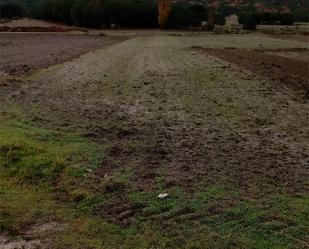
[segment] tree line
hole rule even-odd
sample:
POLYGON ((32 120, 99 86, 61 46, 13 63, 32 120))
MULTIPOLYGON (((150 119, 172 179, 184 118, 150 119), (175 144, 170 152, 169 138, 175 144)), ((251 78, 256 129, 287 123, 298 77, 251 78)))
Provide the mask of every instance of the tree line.
MULTIPOLYGON (((34 18, 62 22, 67 24, 95 28, 110 27, 111 24, 122 27, 127 27, 154 28, 158 27, 158 0, 37 0, 36 4, 31 5, 26 8, 22 8, 20 4, 12 3, 1 3, 1 17, 29 16, 34 18)), ((200 26, 203 21, 207 21, 208 15, 208 10, 206 5, 193 5, 185 1, 181 1, 172 3, 171 10, 167 24, 167 28, 177 28, 195 26, 200 26)), ((219 13, 215 20, 218 24, 222 24, 223 17, 219 13)), ((27 0, 18 0, 22 2, 27 0)))
MULTIPOLYGON (((72 25, 96 28, 109 27, 112 25, 123 27, 154 28, 158 27, 158 13, 157 0, 34 0, 30 1, 26 0, 2 0, 0 3, 1 8, 0 12, 2 17, 12 18, 13 17, 28 16, 41 19, 61 22, 72 25)), ((224 25, 225 21, 225 16, 232 14, 238 14, 239 22, 243 25, 245 29, 255 29, 257 24, 276 24, 291 25, 295 21, 307 21, 309 15, 301 9, 296 9, 294 14, 266 13, 257 12, 254 6, 239 10, 224 6, 214 12, 214 23, 220 25, 224 25)), ((172 4, 171 11, 167 23, 167 28, 178 28, 194 26, 200 26, 201 23, 208 20, 209 10, 206 5, 193 5, 185 1, 180 1, 172 4)))
POLYGON ((240 13, 238 16, 238 22, 243 25, 244 29, 251 30, 255 30, 257 25, 259 24, 272 25, 279 25, 277 24, 284 25, 293 25, 295 20, 293 14, 287 13, 272 13, 266 12, 256 13, 248 12, 246 13, 240 13))
POLYGON ((38 6, 34 12, 36 18, 58 21, 79 26, 92 27, 96 28, 107 27, 113 24, 126 27, 155 27, 157 24, 157 7, 154 1, 148 0, 47 0, 38 6))
MULTIPOLYGON (((107 27, 113 24, 123 27, 144 27, 153 28, 158 26, 158 13, 157 0, 44 0, 38 1, 35 5, 25 9, 18 4, 10 2, 1 2, 1 16, 9 18, 19 16, 28 16, 36 18, 61 22, 73 25, 97 28, 107 27)), ((168 27, 174 27, 193 26, 200 25, 201 22, 207 20, 207 7, 200 5, 191 5, 186 2, 181 2, 172 5, 171 13, 168 22, 168 27)))

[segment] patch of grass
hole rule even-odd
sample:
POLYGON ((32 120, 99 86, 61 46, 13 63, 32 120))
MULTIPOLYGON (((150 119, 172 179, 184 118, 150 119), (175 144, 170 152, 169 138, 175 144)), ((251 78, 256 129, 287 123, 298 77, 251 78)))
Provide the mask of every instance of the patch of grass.
POLYGON ((158 169, 155 187, 149 190, 138 189, 134 183, 134 170, 130 165, 106 177, 100 177, 95 174, 104 152, 100 146, 75 134, 61 132, 40 128, 28 122, 19 115, 1 118, 0 143, 0 230, 14 236, 19 234, 30 226, 39 222, 55 221, 65 225, 62 231, 50 235, 52 247, 57 249, 72 248, 80 249, 123 248, 145 248, 238 249, 261 249, 306 248, 306 237, 308 233, 309 198, 303 195, 293 196, 266 187, 261 199, 250 199, 233 189, 220 186, 210 186, 201 182, 200 188, 192 193, 179 187, 166 187, 164 183, 164 166, 158 169), (125 228, 107 222, 99 212, 111 204, 119 205, 123 203, 129 207, 133 207, 135 212, 129 226, 125 228), (157 196, 161 193, 168 193, 170 197, 160 200, 157 196))
POLYGON ((156 240, 150 241, 151 245, 156 248, 254 248, 258 249, 269 248, 306 248, 306 235, 308 231, 308 198, 304 197, 293 197, 283 194, 278 195, 273 192, 268 195, 262 200, 251 200, 242 197, 240 193, 223 188, 212 186, 214 187, 207 187, 202 191, 192 196, 178 188, 164 190, 170 194, 169 198, 161 200, 156 197, 159 192, 133 192, 129 194, 129 200, 133 203, 144 207, 139 214, 136 221, 133 226, 146 234, 151 230, 156 240))
POLYGON ((35 222, 35 220, 43 216, 47 219, 54 218, 55 212, 57 210, 57 206, 51 197, 49 192, 41 188, 35 188, 22 184, 18 184, 15 179, 8 179, 1 175, 0 180, 0 232, 7 232, 13 235, 17 235, 20 230, 25 227, 35 222))
POLYGON ((43 195, 57 195, 63 198, 74 196, 76 192, 91 191, 87 185, 87 173, 89 169, 95 170, 101 157, 102 151, 100 147, 93 143, 73 134, 68 134, 47 130, 27 124, 21 117, 17 118, 3 117, 0 122, 1 126, 0 133, 0 169, 2 197, 6 200, 2 202, 1 211, 3 218, 1 221, 1 227, 6 230, 11 231, 16 231, 21 227, 30 222, 35 220, 36 210, 41 211, 48 210, 56 207, 50 208, 50 198, 43 198, 43 195), (36 190, 29 190, 34 186, 38 186, 36 190), (35 205, 32 209, 28 210, 30 205, 35 205), (41 209, 39 203, 42 198, 41 209), (21 196, 16 193, 23 193, 21 196), (19 196, 20 199, 13 199, 19 196), (39 206, 35 206, 37 202, 39 206))
POLYGON ((88 217, 84 216, 74 220, 69 229, 60 235, 57 239, 55 248, 65 248, 70 247, 78 249, 103 248, 111 249, 118 248, 131 249, 146 248, 147 241, 143 237, 136 234, 129 229, 122 229, 115 225, 107 223, 100 219, 95 219, 92 217, 88 217))
MULTIPOLYGON (((44 188, 33 186, 28 186, 24 184, 19 184, 12 178, 9 180, 1 175, 0 180, 0 232, 6 232, 13 236, 18 236, 21 231, 26 230, 38 222, 43 223, 51 221, 59 222, 60 225, 64 225, 62 231, 53 231, 48 235, 51 244, 51 248, 57 249, 70 248, 83 249, 92 248, 102 248, 111 249, 118 248, 119 245, 124 245, 120 248, 145 248, 145 242, 143 238, 135 234, 130 229, 122 229, 115 225, 106 223, 101 219, 79 212, 71 205, 56 201, 54 194, 44 188)), ((42 238, 45 239, 44 235, 42 238)))
POLYGON ((41 128, 35 127, 30 124, 13 119, 1 120, 0 139, 0 161, 2 174, 8 177, 15 177, 19 183, 45 185, 48 187, 55 187, 59 188, 63 191, 71 192, 72 186, 75 188, 81 185, 81 180, 85 181, 88 179, 84 176, 90 171, 95 171, 103 152, 99 146, 76 135, 47 130, 41 128))
POLYGON ((306 244, 306 235, 308 231, 308 211, 308 198, 295 198, 282 195, 278 198, 275 196, 267 196, 264 204, 260 203, 257 201, 242 201, 236 205, 236 206, 224 209, 221 213, 213 217, 207 218, 204 223, 211 223, 213 228, 224 233, 235 233, 245 235, 246 239, 251 242, 252 248, 262 249, 265 248, 293 248, 296 244, 300 248, 305 248, 306 244), (286 200, 283 202, 279 202, 277 198, 286 200))
POLYGON ((101 193, 94 188, 96 181, 92 177, 101 159, 103 151, 100 146, 76 135, 43 129, 27 122, 21 115, 15 113, 11 115, 6 115, 1 117, 0 142, 0 229, 1 233, 7 233, 12 236, 18 236, 35 224, 56 221, 61 225, 66 224, 60 232, 52 232, 49 237, 52 248, 116 248, 121 244, 125 248, 145 248, 143 240, 130 230, 122 229, 115 225, 107 223, 97 217, 91 215, 88 209, 76 208, 76 204, 90 199, 94 196, 99 197, 101 193))

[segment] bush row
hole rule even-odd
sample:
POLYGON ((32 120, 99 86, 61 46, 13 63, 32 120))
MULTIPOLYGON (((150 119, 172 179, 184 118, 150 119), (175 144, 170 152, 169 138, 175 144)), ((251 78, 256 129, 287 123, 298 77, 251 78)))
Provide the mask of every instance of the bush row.
POLYGON ((293 25, 294 21, 294 16, 291 14, 271 13, 242 13, 238 15, 238 19, 239 23, 243 25, 244 29, 251 30, 255 30, 257 25, 258 24, 277 25, 275 24, 286 25, 293 25))
POLYGON ((6 18, 21 17, 25 15, 25 11, 20 5, 12 3, 4 3, 0 2, 0 13, 2 18, 6 18))
MULTIPOLYGON (((157 4, 157 0, 43 0, 35 2, 29 6, 25 4, 21 5, 3 0, 0 4, 1 8, 1 17, 9 18, 13 17, 28 16, 48 20, 57 21, 73 25, 98 28, 115 26, 128 27, 143 27, 152 28, 157 27, 157 19, 158 13, 157 4)), ((207 21, 208 11, 204 5, 193 5, 183 1, 181 2, 173 3, 167 26, 171 28, 195 26, 200 26, 203 21, 207 21)), ((244 29, 255 29, 257 24, 275 24, 292 25, 295 20, 300 21, 309 16, 304 14, 304 12, 299 10, 296 17, 291 14, 269 13, 260 13, 255 11, 241 12, 239 15, 239 22, 244 25, 244 29)), ((221 8, 214 15, 214 20, 215 24, 224 25, 225 21, 225 16, 235 11, 227 8, 221 8)))
MULTIPOLYGON (((46 0, 40 1, 28 8, 23 9, 20 5, 9 3, 1 3, 1 17, 18 17, 26 15, 36 18, 61 22, 73 25, 98 28, 115 26, 128 27, 146 27, 151 28, 157 27, 158 13, 157 0, 46 0)), ((171 12, 169 17, 167 26, 173 28, 195 26, 200 26, 202 22, 207 20, 207 8, 202 5, 193 5, 185 1, 172 4, 171 12)), ((214 20, 219 24, 224 24, 224 16, 218 15, 214 20)))

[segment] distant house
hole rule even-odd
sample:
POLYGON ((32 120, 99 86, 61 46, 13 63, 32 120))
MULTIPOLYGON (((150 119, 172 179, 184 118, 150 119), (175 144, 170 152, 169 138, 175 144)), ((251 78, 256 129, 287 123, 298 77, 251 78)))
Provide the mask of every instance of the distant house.
POLYGON ((239 25, 238 19, 237 15, 234 14, 229 16, 228 15, 225 19, 226 23, 226 26, 231 27, 235 27, 239 25))

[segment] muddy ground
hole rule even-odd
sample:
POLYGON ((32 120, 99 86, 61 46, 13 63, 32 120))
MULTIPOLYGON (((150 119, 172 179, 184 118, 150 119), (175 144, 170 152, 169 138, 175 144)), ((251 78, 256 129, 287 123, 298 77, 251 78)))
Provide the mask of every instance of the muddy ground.
MULTIPOLYGON (((306 89, 307 64, 283 57, 270 55, 254 51, 226 49, 222 50, 210 50, 205 53, 188 49, 180 38, 164 36, 134 38, 107 48, 101 49, 56 67, 42 72, 16 85, 9 84, 1 89, 1 97, 19 103, 29 115, 33 115, 32 110, 36 110, 34 118, 41 123, 52 124, 58 127, 74 127, 86 136, 110 146, 110 155, 102 165, 101 171, 103 175, 116 170, 126 164, 133 165, 136 175, 136 181, 142 189, 151 188, 158 168, 163 168, 166 172, 166 184, 182 185, 186 188, 196 187, 200 179, 209 177, 209 181, 221 181, 246 188, 262 182, 279 184, 286 187, 299 188, 304 184, 304 164, 307 159, 303 134, 308 116, 306 112, 308 105, 300 102, 294 89, 290 91, 284 86, 288 83, 298 89, 298 83, 306 89), (133 143, 141 148, 131 151, 127 148, 133 143), (286 119, 287 113, 292 118, 286 119), (257 73, 262 73, 262 79, 257 73)), ((109 43, 120 38, 109 39, 96 37, 85 42, 109 43)), ((8 58, 12 66, 21 63, 20 54, 8 58)), ((56 45, 62 54, 68 56, 77 53, 71 48, 69 54, 63 53, 63 45, 56 45)), ((36 51, 45 55, 45 46, 51 46, 52 41, 36 51)), ((75 37, 65 37, 69 47, 75 37)), ((63 35, 54 38, 63 40, 63 35)), ((31 56, 36 61, 42 58, 31 56)), ((51 36, 43 37, 44 42, 51 36)), ((54 60, 50 53, 47 58, 54 60)))
POLYGON ((49 66, 70 60, 90 51, 117 43, 126 40, 125 36, 119 37, 120 36, 105 37, 98 35, 80 35, 66 34, 18 33, 0 33, 0 71, 11 75, 18 76, 24 75, 32 72, 38 69, 45 68, 49 66))
MULTIPOLYGON (((43 126, 77 132, 105 146, 108 152, 96 174, 103 179, 105 175, 112 175, 126 168, 132 170, 133 178, 130 184, 139 191, 157 190, 159 177, 161 187, 166 190, 179 186, 190 196, 208 186, 218 185, 239 191, 241 198, 260 200, 261 191, 270 187, 295 195, 301 195, 306 191, 308 175, 308 120, 309 106, 306 100, 308 69, 308 62, 253 50, 262 46, 271 48, 275 43, 292 50, 304 45, 264 37, 249 44, 244 43, 248 37, 234 35, 228 42, 225 36, 207 37, 183 37, 159 35, 133 38, 92 52, 57 66, 39 72, 18 82, 12 82, 0 87, 0 104, 2 111, 14 102, 35 122, 43 126), (191 49, 196 44, 214 44, 222 48, 201 50, 191 49), (226 43, 231 47, 241 46, 241 49, 224 49, 226 43)), ((77 56, 87 49, 114 43, 125 38, 81 37, 78 41, 72 36, 26 35, 7 36, 1 42, 9 48, 21 44, 20 48, 1 50, 8 55, 5 63, 1 62, 2 70, 12 73, 20 74, 19 65, 25 63, 38 68, 77 56), (40 58, 27 49, 30 45, 40 58), (65 41, 61 45, 54 43, 57 39, 65 41), (39 38, 41 47, 34 41, 39 38)), ((96 213, 109 221, 124 227, 129 226, 144 206, 132 207, 124 196, 118 196, 115 200, 98 207, 96 213)), ((233 199, 211 207, 209 213, 218 214, 227 206, 233 205, 233 199)), ((193 214, 183 213, 184 219, 199 219, 193 214)), ((144 219, 156 219, 153 215, 144 219)))

